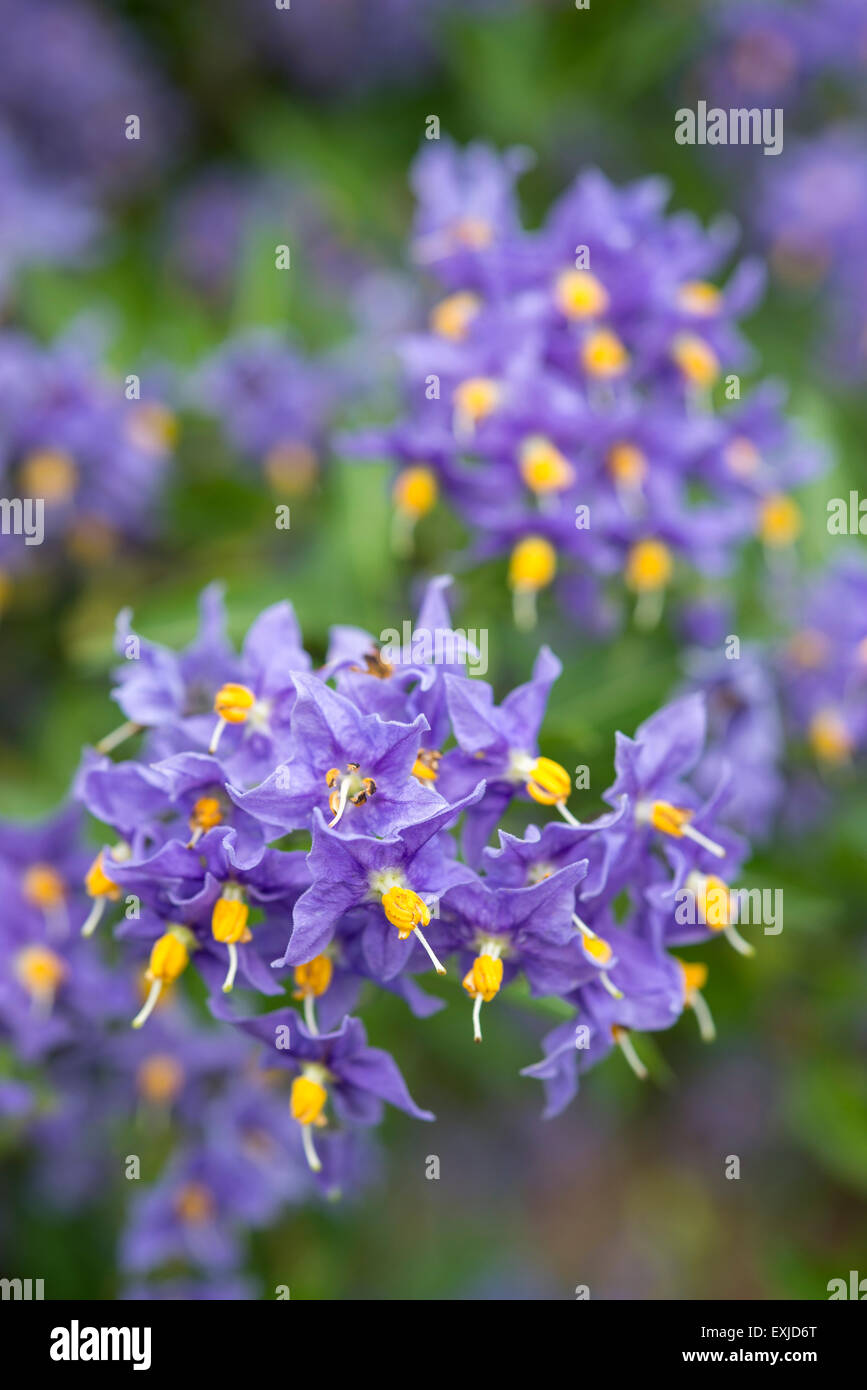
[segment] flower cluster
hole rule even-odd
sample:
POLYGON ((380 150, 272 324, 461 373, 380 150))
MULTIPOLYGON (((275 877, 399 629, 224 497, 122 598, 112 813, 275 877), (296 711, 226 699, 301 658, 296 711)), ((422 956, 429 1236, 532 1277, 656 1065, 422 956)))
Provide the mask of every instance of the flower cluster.
POLYGON ((46 551, 81 564, 97 563, 114 554, 124 542, 144 540, 151 533, 163 476, 175 439, 175 417, 163 403, 137 387, 131 400, 123 379, 111 379, 94 364, 90 345, 75 333, 47 348, 22 333, 0 334, 0 476, 9 516, 5 516, 0 546, 0 597, 6 596, 12 577, 32 566, 37 552, 44 567, 46 551))
POLYGON ((867 134, 862 79, 867 36, 867 15, 860 0, 818 0, 795 6, 764 0, 760 5, 730 5, 715 12, 713 51, 699 65, 698 82, 710 95, 710 104, 736 108, 779 107, 786 111, 786 158, 779 160, 753 159, 751 177, 744 179, 742 159, 737 166, 745 216, 760 234, 778 279, 795 289, 820 287, 827 298, 830 337, 825 364, 845 379, 864 375, 867 284, 861 251, 867 224, 867 134))
POLYGON ((867 565, 862 554, 855 550, 799 585, 788 610, 792 633, 777 655, 776 662, 788 726, 793 737, 806 743, 819 764, 827 769, 847 765, 867 749, 867 565))
POLYGON ((122 657, 113 694, 126 719, 116 732, 85 753, 75 781, 75 796, 112 833, 84 876, 91 904, 83 935, 121 914, 116 934, 146 965, 147 996, 132 1020, 135 1031, 150 1029, 167 991, 192 968, 203 978, 213 1014, 267 1047, 266 1062, 290 1081, 288 1110, 312 1172, 322 1172, 328 1147, 379 1121, 385 1101, 425 1121, 434 1117, 414 1102, 393 1058, 369 1043, 356 1010, 364 989, 377 986, 401 997, 418 1018, 439 1010, 444 1001, 423 988, 420 975, 452 975, 470 1004, 466 1036, 482 1041, 482 1014, 509 984, 555 1002, 570 1017, 545 1041, 546 1059, 526 1072, 545 1080, 552 1114, 573 1094, 578 1073, 618 1045, 639 1075, 645 1074, 631 1031, 665 1029, 692 1007, 707 1038, 714 1030, 701 990, 707 968, 673 954, 679 948, 723 933, 739 952, 751 952, 731 917, 729 888, 744 861, 746 843, 721 823, 733 776, 727 767, 708 797, 690 783, 705 742, 704 700, 690 694, 646 721, 632 738, 617 736, 616 779, 605 795, 610 810, 584 823, 570 811, 571 775, 540 749, 540 727, 559 661, 543 647, 530 680, 497 704, 491 686, 467 674, 468 640, 452 629, 442 577, 425 590, 410 648, 384 645, 356 627, 335 627, 324 667, 314 674, 290 604, 280 602, 257 618, 238 653, 226 642, 221 594, 215 586, 202 595, 199 634, 180 654, 144 641, 121 614, 116 640, 122 657), (554 809, 560 818, 510 834, 500 826, 508 810, 519 825, 522 807, 554 809), (230 997, 245 990, 280 1002, 274 1010, 240 1014, 230 997), (106 753, 130 736, 144 736, 137 758, 113 762, 106 753))
POLYGON ((262 330, 232 338, 197 369, 190 384, 189 397, 198 408, 215 417, 233 450, 258 465, 273 490, 283 493, 305 493, 316 482, 325 450, 328 430, 339 396, 341 374, 335 364, 308 357, 281 336, 262 330))
POLYGON ((709 642, 687 650, 684 660, 688 675, 685 689, 702 694, 707 706, 708 744, 694 777, 698 789, 710 790, 727 765, 739 768, 726 808, 729 820, 752 839, 766 838, 783 817, 788 829, 802 829, 828 810, 830 788, 843 786, 846 771, 862 757, 867 746, 867 564, 854 549, 824 569, 799 579, 783 578, 774 591, 774 602, 783 619, 782 630, 769 644, 749 643, 733 653, 709 642))
POLYGON ((393 460, 398 537, 402 540, 442 493, 472 529, 479 559, 505 552, 518 622, 531 624, 538 592, 557 581, 563 605, 584 625, 606 631, 617 621, 612 597, 626 590, 646 626, 655 622, 679 568, 714 577, 728 571, 740 547, 756 536, 773 550, 791 546, 802 526, 792 491, 817 465, 784 418, 780 392, 766 384, 741 401, 739 373, 751 359, 737 322, 759 295, 763 271, 753 262, 741 263, 721 290, 712 281, 732 249, 732 229, 721 223, 706 231, 689 215, 665 215, 666 188, 654 178, 617 190, 596 170, 581 174, 536 232, 522 228, 513 185, 525 161, 520 151, 500 157, 484 146, 460 152, 443 141, 424 150, 413 171, 418 207, 412 253, 445 292, 430 313, 430 331, 402 343, 408 411, 395 425, 350 439, 349 452, 393 460), (714 414, 710 395, 725 374, 727 408, 714 414))
POLYGON ((191 1274, 183 1297, 252 1297, 234 1276, 243 1263, 245 1231, 272 1223, 286 1206, 360 1186, 372 1169, 372 1156, 362 1136, 331 1135, 321 1144, 322 1170, 314 1176, 305 1162, 301 1134, 291 1118, 282 1078, 257 1066, 257 1047, 239 1033, 207 1025, 177 996, 165 995, 147 1030, 129 1030, 129 1017, 142 1000, 131 961, 120 967, 80 934, 90 907, 86 885, 94 885, 80 807, 69 805, 40 825, 0 824, 0 881, 6 906, 0 937, 0 1049, 4 1058, 0 1113, 6 1135, 32 1155, 32 1180, 40 1200, 63 1210, 75 1209, 111 1190, 117 1198, 130 1193, 119 1259, 134 1297, 179 1297, 177 1283, 149 1282, 150 1276, 181 1262, 191 1274))
POLYGON ((5 39, 0 52, 0 126, 12 135, 23 154, 62 185, 87 188, 93 196, 115 198, 135 194, 154 181, 179 151, 181 122, 178 100, 168 89, 130 28, 87 0, 0 0, 0 25, 5 39), (127 139, 125 122, 132 113, 140 120, 139 138, 127 139))

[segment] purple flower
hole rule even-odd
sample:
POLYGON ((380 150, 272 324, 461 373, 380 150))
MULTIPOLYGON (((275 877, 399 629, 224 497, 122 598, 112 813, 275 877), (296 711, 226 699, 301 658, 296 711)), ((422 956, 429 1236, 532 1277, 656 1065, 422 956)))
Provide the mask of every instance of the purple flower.
POLYGON ((291 752, 285 764, 278 767, 262 785, 246 793, 231 791, 239 807, 286 832, 310 826, 315 810, 330 811, 329 825, 346 830, 356 827, 373 836, 386 836, 445 807, 444 799, 428 784, 412 775, 428 724, 421 713, 411 724, 385 721, 378 714, 362 715, 353 703, 313 676, 295 675, 294 681, 298 696, 293 709, 291 752))
POLYGON ((417 1107, 394 1060, 385 1050, 369 1047, 364 1027, 359 1019, 348 1017, 330 1034, 310 1033, 292 1009, 283 1009, 251 1019, 237 1020, 239 1028, 275 1049, 277 1066, 286 1068, 294 1077, 290 1102, 293 1119, 300 1125, 305 1154, 312 1171, 319 1172, 322 1165, 313 1141, 312 1128, 322 1128, 328 1123, 323 1110, 330 1103, 338 1120, 348 1124, 368 1126, 380 1123, 384 1101, 421 1120, 434 1120, 432 1113, 417 1107))

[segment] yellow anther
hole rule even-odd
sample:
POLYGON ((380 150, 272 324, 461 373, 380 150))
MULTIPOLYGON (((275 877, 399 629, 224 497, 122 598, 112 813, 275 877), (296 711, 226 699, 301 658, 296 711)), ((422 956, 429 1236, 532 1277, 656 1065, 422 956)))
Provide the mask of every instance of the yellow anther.
POLYGON ((688 381, 699 387, 710 387, 717 379, 720 369, 720 363, 714 351, 704 339, 694 334, 685 333, 675 336, 671 351, 673 360, 688 381))
POLYGON ((791 497, 785 494, 771 494, 764 499, 761 505, 759 520, 759 535, 765 544, 774 548, 783 548, 792 544, 801 533, 803 522, 800 509, 791 497))
POLYGON ((221 803, 216 797, 207 797, 198 798, 194 805, 189 821, 190 829, 203 832, 211 829, 222 823, 223 818, 221 803))
POLYGON ((424 748, 419 751, 412 769, 412 775, 421 781, 436 781, 438 774, 438 767, 443 755, 437 750, 424 748))
POLYGON ((176 1214, 185 1224, 200 1225, 212 1220, 215 1208, 214 1200, 210 1191, 203 1183, 189 1182, 180 1187, 175 1196, 174 1203, 176 1214))
POLYGON ((45 909, 57 908, 64 902, 66 889, 63 880, 57 871, 50 864, 38 863, 31 866, 25 871, 22 881, 22 891, 26 900, 33 905, 45 909))
POLYGON ((290 1104, 292 1117, 301 1125, 306 1126, 318 1123, 328 1098, 326 1088, 317 1081, 303 1075, 295 1078, 291 1087, 290 1104))
POLYGON ((426 926, 430 921, 430 910, 422 898, 412 890, 395 885, 380 897, 387 920, 398 929, 398 933, 401 939, 405 939, 419 926, 426 926))
POLYGON ((601 379, 609 379, 621 375, 628 368, 630 360, 629 353, 620 339, 615 333, 607 329, 599 329, 587 335, 581 346, 580 361, 587 375, 601 379))
POLYGON ((582 944, 585 952, 596 964, 603 966, 611 961, 613 954, 611 945, 598 936, 590 937, 582 934, 582 944))
POLYGON ((686 809, 677 807, 665 801, 658 800, 653 802, 650 808, 649 821, 653 827, 663 833, 676 837, 681 837, 684 832, 684 826, 688 824, 692 817, 692 812, 686 809))
POLYGON ((484 953, 474 959, 473 964, 461 983, 472 999, 479 997, 486 1003, 491 1002, 500 990, 503 977, 503 961, 484 953))
POLYGON ((731 894, 728 885, 719 877, 712 875, 696 875, 693 883, 699 919, 712 930, 722 930, 731 925, 731 894))
POLYGON ((381 680, 389 679, 393 675, 394 666, 384 658, 381 651, 374 647, 363 655, 364 668, 352 666, 352 670, 363 670, 365 674, 381 680))
POLYGON ((558 763, 546 757, 540 757, 534 763, 526 785, 526 789, 531 798, 540 804, 551 806, 567 799, 571 790, 571 779, 569 773, 558 763))
POLYGON ((834 765, 843 765, 850 760, 855 744, 853 736, 841 715, 835 709, 827 708, 819 711, 811 720, 808 733, 809 743, 814 754, 823 762, 834 765))
POLYGON ((720 306, 722 299, 721 293, 717 287, 706 281, 692 281, 685 283, 679 287, 676 295, 678 307, 687 313, 696 316, 708 316, 716 313, 720 306))
POLYGON ((701 992, 708 978, 708 968, 701 962, 688 962, 674 957, 681 970, 684 1002, 685 1006, 692 1009, 697 1019, 702 1040, 711 1043, 715 1037, 715 1026, 711 1012, 701 992))
POLYGON ((623 442, 613 445, 607 456, 607 467, 616 483, 627 488, 637 488, 643 481, 647 472, 647 459, 642 450, 631 444, 623 442))
POLYGON ((255 702, 255 694, 247 687, 238 683, 227 683, 218 690, 214 700, 214 710, 224 722, 232 724, 240 724, 245 722, 248 718, 255 702))
POLYGON ((73 497, 78 481, 78 469, 72 456, 61 450, 48 449, 29 455, 20 466, 20 486, 25 495, 42 498, 47 502, 64 502, 73 497))
POLYGON ((522 442, 519 452, 520 469, 523 480, 533 492, 541 494, 562 490, 570 486, 575 476, 573 467, 558 448, 544 436, 537 435, 529 437, 522 442))
POLYGON ((708 969, 706 965, 700 962, 685 961, 675 957, 682 973, 685 1002, 690 1003, 695 994, 703 988, 708 978, 708 969))
POLYGON ((828 656, 828 640, 824 633, 813 629, 805 629, 793 635, 786 648, 789 658, 796 664, 804 669, 818 669, 823 666, 828 656))
POLYGON ((28 993, 37 1001, 50 1001, 66 977, 68 969, 65 961, 49 948, 41 945, 31 945, 18 952, 15 958, 14 967, 17 978, 28 993))
POLYGON ((296 988, 293 992, 293 998, 300 999, 319 997, 326 993, 331 983, 333 972, 332 960, 325 954, 319 954, 309 962, 295 967, 293 974, 296 988))
POLYGON ((313 448, 305 442, 288 440, 274 445, 266 454, 262 463, 263 472, 269 485, 274 492, 301 495, 309 493, 317 477, 319 469, 319 460, 313 448))
POLYGON ((732 438, 724 448, 723 455, 727 467, 732 474, 739 478, 749 478, 754 476, 758 471, 761 464, 761 455, 755 444, 748 438, 744 436, 737 436, 732 438))
POLYGON ((115 529, 101 517, 89 515, 81 515, 71 526, 67 535, 67 545, 72 558, 85 565, 97 565, 106 561, 116 551, 118 543, 118 535, 115 529))
POLYGON ((425 465, 418 464, 404 469, 397 476, 393 490, 393 500, 397 508, 404 513, 417 519, 429 513, 437 502, 439 490, 438 481, 435 472, 425 465))
POLYGON ((472 425, 484 419, 493 413, 500 401, 502 393, 500 383, 494 379, 483 377, 467 378, 455 388, 453 399, 458 418, 462 423, 472 425))
POLYGON ((101 897, 116 900, 120 898, 120 888, 105 873, 103 862, 103 851, 101 851, 87 872, 84 882, 87 893, 93 898, 101 897))
POLYGON ((139 403, 130 413, 127 423, 127 436, 132 443, 142 450, 156 454, 162 454, 172 449, 177 442, 180 430, 178 417, 163 404, 153 401, 139 403))
POLYGON ((156 1053, 144 1059, 137 1070, 137 1086, 140 1094, 147 1100, 156 1104, 165 1104, 175 1099, 180 1092, 184 1083, 184 1070, 175 1057, 168 1053, 156 1053))
POLYGON ((480 310, 481 301, 478 295, 468 291, 460 291, 445 298, 434 307, 430 315, 430 326, 432 331, 438 335, 454 341, 462 341, 466 336, 470 325, 480 310))
POLYGON ((170 929, 155 941, 151 950, 147 975, 150 980, 166 983, 172 983, 181 975, 189 962, 189 943, 187 939, 191 934, 183 929, 175 930, 170 929))
POLYGON ((597 318, 606 312, 609 304, 609 296, 601 281, 588 270, 568 269, 559 274, 555 282, 554 296, 557 307, 568 319, 581 319, 597 318))
POLYGON ((640 594, 659 591, 669 583, 673 570, 673 558, 670 550, 662 541, 651 539, 644 539, 632 546, 627 557, 624 577, 627 585, 633 592, 640 594))
POLYGON ((214 940, 226 945, 249 941, 252 937, 248 927, 249 906, 237 896, 223 896, 219 897, 213 908, 211 924, 212 933, 214 940))
POLYGON ((542 536, 528 536, 517 543, 510 556, 508 572, 508 583, 513 592, 513 607, 516 626, 523 630, 531 630, 536 624, 536 593, 551 583, 555 575, 557 567, 557 554, 552 544, 542 536))
POLYGON ((195 938, 190 930, 182 926, 173 926, 153 943, 148 968, 145 977, 149 989, 144 1004, 132 1023, 132 1027, 137 1029, 142 1027, 156 1007, 166 986, 170 985, 181 975, 188 964, 191 950, 195 948, 195 938))
POLYGON ((491 223, 484 219, 476 217, 466 217, 459 220, 453 227, 453 233, 456 240, 460 243, 474 250, 486 249, 494 240, 494 231, 491 223))
POLYGON ((344 774, 337 768, 329 769, 325 776, 326 784, 331 790, 328 800, 329 807, 333 814, 333 818, 329 825, 333 826, 340 821, 348 804, 355 806, 362 806, 377 792, 376 782, 371 778, 361 776, 358 762, 349 762, 344 774))
POLYGON ((515 590, 535 592, 548 586, 556 575, 557 557, 554 547, 546 538, 538 536, 527 536, 514 547, 510 557, 508 578, 510 587, 515 590))

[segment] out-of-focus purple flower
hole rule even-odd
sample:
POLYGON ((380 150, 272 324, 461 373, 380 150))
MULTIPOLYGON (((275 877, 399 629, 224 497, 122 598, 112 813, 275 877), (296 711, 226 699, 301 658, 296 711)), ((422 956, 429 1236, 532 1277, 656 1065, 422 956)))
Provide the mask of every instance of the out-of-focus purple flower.
POLYGON ((85 263, 101 228, 100 218, 90 201, 75 185, 59 186, 33 170, 10 136, 0 126, 0 303, 6 303, 14 291, 15 278, 22 269, 35 265, 76 266, 85 263))
POLYGON ((63 180, 77 178, 91 183, 96 191, 113 195, 139 193, 177 156, 183 131, 180 107, 130 29, 86 0, 29 0, 25 6, 14 0, 0 0, 0 29, 5 37, 0 55, 0 118, 14 133, 36 164, 63 180), (136 116, 140 123, 138 138, 127 138, 127 120, 136 116))
POLYGON ((173 412, 152 398, 127 399, 124 382, 107 378, 93 362, 91 348, 82 334, 72 333, 46 350, 23 334, 8 333, 0 337, 0 478, 7 496, 20 499, 33 509, 33 519, 3 537, 2 568, 13 574, 33 565, 36 550, 44 564, 46 551, 57 561, 63 556, 80 565, 100 565, 126 542, 140 542, 153 534, 160 493, 177 432, 173 412))
POLYGON ((308 492, 315 483, 323 457, 327 425, 339 399, 341 387, 340 373, 334 368, 309 359, 276 334, 260 330, 229 342, 198 370, 191 387, 192 401, 207 413, 217 417, 233 448, 262 467, 271 486, 282 492, 308 492))
POLYGON ((471 529, 473 561, 506 556, 517 624, 532 627, 538 595, 553 585, 575 620, 600 632, 612 626, 611 590, 632 596, 637 623, 649 628, 659 620, 667 590, 692 570, 718 576, 729 571, 753 537, 772 550, 792 546, 801 528, 800 512, 789 491, 819 466, 784 421, 781 397, 763 389, 744 401, 729 387, 753 356, 739 326, 763 290, 763 269, 754 259, 738 264, 721 287, 717 282, 731 257, 735 229, 724 220, 706 229, 689 215, 667 212, 667 185, 652 178, 618 189, 594 169, 582 174, 554 205, 539 231, 524 230, 513 188, 525 156, 439 142, 421 153, 412 172, 418 203, 412 251, 445 293, 431 310, 428 331, 403 338, 406 411, 396 423, 343 442, 345 453, 394 461, 395 539, 407 550, 415 527, 445 498, 471 529))

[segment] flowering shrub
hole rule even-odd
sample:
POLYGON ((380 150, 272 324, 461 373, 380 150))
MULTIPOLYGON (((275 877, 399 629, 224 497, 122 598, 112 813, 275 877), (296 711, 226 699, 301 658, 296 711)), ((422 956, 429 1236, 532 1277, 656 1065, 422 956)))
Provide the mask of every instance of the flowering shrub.
POLYGON ((798 439, 784 415, 779 390, 766 384, 741 401, 739 375, 752 358, 737 324, 761 291, 762 271, 754 261, 740 264, 722 291, 711 282, 732 251, 733 230, 722 222, 706 231, 690 215, 665 215, 665 184, 650 178, 618 191, 597 171, 584 172, 551 210, 541 230, 524 231, 515 201, 514 180, 524 164, 518 151, 500 157, 482 145, 461 152, 444 142, 423 151, 412 177, 418 202, 412 254, 446 294, 431 310, 429 332, 402 341, 408 412, 393 426, 349 439, 350 452, 393 460, 397 537, 405 549, 412 527, 443 494, 470 528, 477 559, 506 553, 517 622, 532 626, 537 594, 556 582, 563 605, 583 626, 610 632, 618 620, 612 597, 627 591, 645 627, 658 621, 666 593, 681 571, 711 577, 725 574, 749 539, 758 536, 771 551, 786 551, 798 537, 803 519, 791 491, 814 472, 819 460, 798 439), (713 414, 710 395, 725 373, 726 410, 713 414))
POLYGON ((151 539, 156 531, 157 506, 176 433, 175 415, 161 402, 137 390, 135 400, 127 397, 122 380, 113 379, 94 362, 91 347, 72 336, 46 349, 24 333, 0 334, 0 478, 5 496, 27 509, 18 516, 13 508, 0 536, 0 608, 17 573, 35 569, 37 553, 45 570, 49 565, 103 563, 125 544, 151 539))
MULTIPOLYGON (((356 1187, 370 1167, 361 1132, 379 1122, 385 1102, 425 1121, 434 1117, 412 1099, 394 1058, 370 1044, 356 1009, 371 986, 397 994, 420 1019, 444 1007, 420 978, 448 974, 468 1004, 467 1040, 483 1041, 482 1016, 504 990, 561 1001, 568 1015, 543 1041, 544 1059, 524 1071, 545 1083, 548 1114, 558 1113, 574 1094, 578 1075, 617 1046, 640 1078, 647 1074, 633 1033, 666 1029, 691 1008, 707 1040, 714 1028, 703 994, 706 965, 677 956, 681 948, 720 934, 750 953, 722 903, 746 856, 746 843, 724 826, 729 776, 705 798, 690 783, 705 742, 704 699, 688 694, 618 740, 609 811, 584 823, 571 810, 572 777, 540 750, 540 727, 559 661, 542 648, 530 680, 497 704, 491 686, 466 674, 469 646, 451 627, 442 577, 425 591, 410 654, 383 648, 358 628, 335 628, 324 668, 314 673, 288 602, 262 612, 237 654, 226 641, 220 591, 203 593, 198 638, 178 654, 137 637, 125 612, 118 621, 119 667, 114 695, 128 721, 102 745, 141 735, 139 756, 116 762, 95 748, 86 751, 75 780, 74 796, 112 835, 88 866, 75 807, 37 828, 2 828, 0 866, 8 907, 2 942, 5 964, 0 1024, 23 1068, 38 1059, 48 1084, 65 1077, 62 1107, 45 1121, 22 1083, 6 1085, 3 1102, 53 1134, 87 1116, 89 1145, 117 1107, 173 1108, 182 1136, 155 1186, 134 1204, 124 1244, 126 1266, 141 1274, 176 1258, 222 1272, 238 1262, 238 1229, 265 1222, 284 1201, 356 1187), (201 975, 221 1033, 203 1027, 177 997, 189 968, 201 975), (127 969, 110 970, 97 943, 116 921, 127 969), (520 824, 535 807, 559 816, 515 834, 499 828, 509 806, 520 824), (281 1002, 268 1012, 243 1013, 231 999, 237 990, 281 1002), (426 660, 425 632, 453 638, 447 663, 426 660), (265 1045, 265 1074, 250 1070, 251 1039, 265 1045), (130 968, 144 966, 144 998, 134 1005, 130 968), (688 921, 674 907, 684 891, 700 908, 688 921), (114 1031, 124 1010, 132 1027, 124 1041, 114 1031)), ((100 1174, 83 1162, 89 1184, 100 1174)))
POLYGON ((863 65, 867 34, 867 16, 859 0, 814 0, 808 5, 791 5, 764 0, 761 4, 714 6, 713 46, 700 57, 696 77, 714 104, 740 108, 773 107, 784 110, 787 127, 786 160, 754 159, 745 176, 742 161, 737 166, 741 176, 735 192, 747 222, 757 233, 779 280, 793 290, 821 289, 825 344, 810 355, 823 361, 828 376, 852 382, 864 377, 867 282, 861 250, 867 213, 867 133, 863 92, 863 65))

